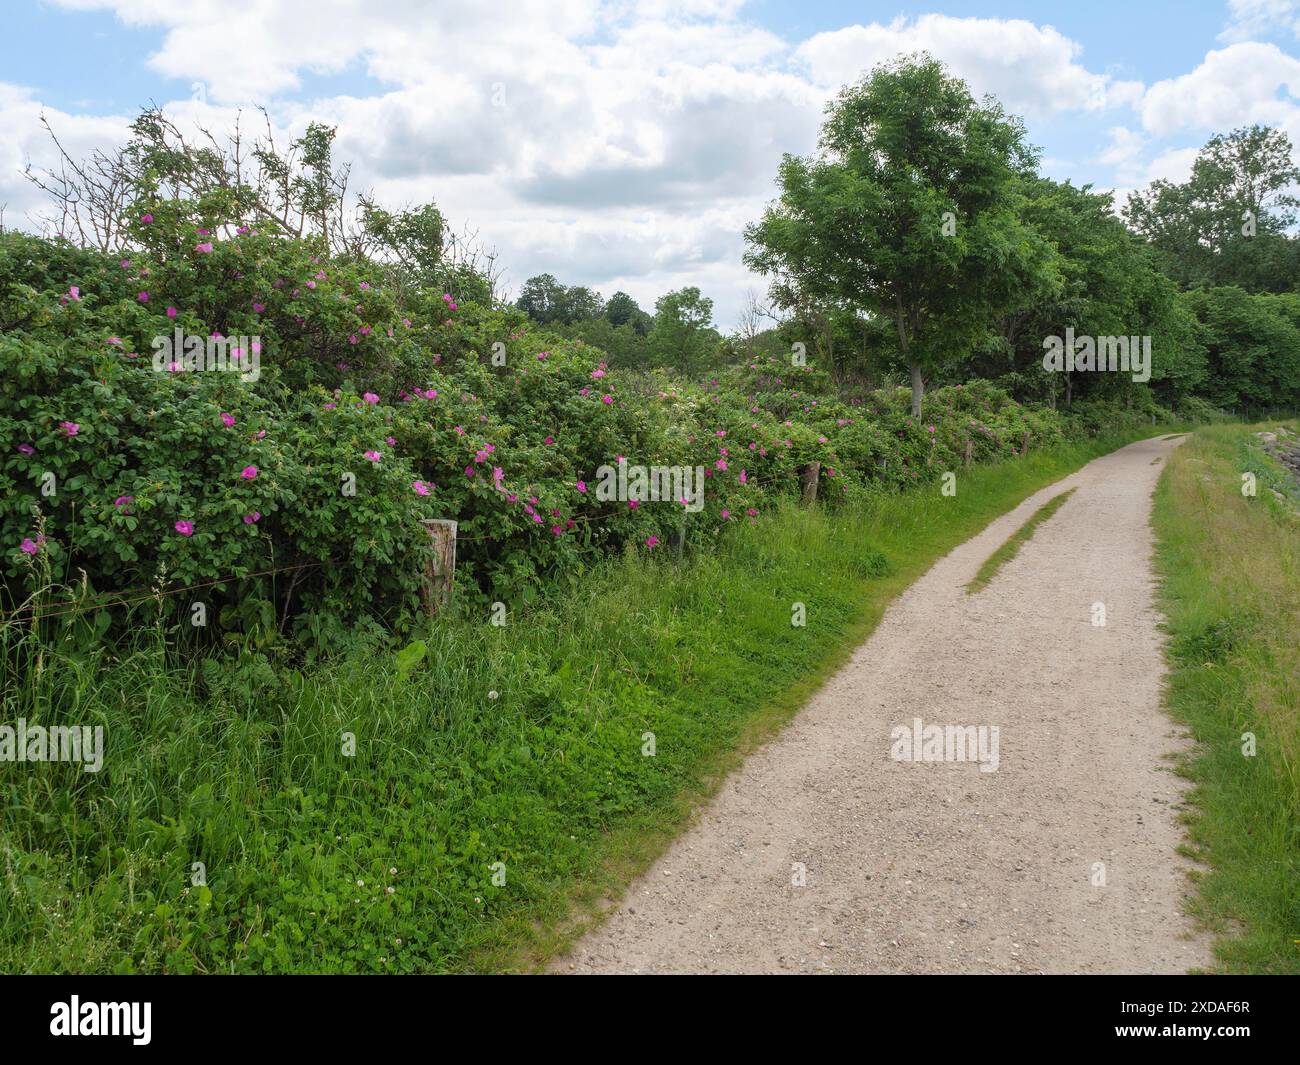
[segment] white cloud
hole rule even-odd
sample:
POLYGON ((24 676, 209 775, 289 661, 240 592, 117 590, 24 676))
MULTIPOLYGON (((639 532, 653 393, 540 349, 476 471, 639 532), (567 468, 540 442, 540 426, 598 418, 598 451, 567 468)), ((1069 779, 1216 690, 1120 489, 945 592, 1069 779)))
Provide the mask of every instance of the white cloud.
POLYGON ((1082 47, 1049 26, 1038 26, 1020 19, 956 18, 944 15, 925 15, 913 20, 900 17, 887 24, 857 25, 815 35, 798 48, 797 55, 817 83, 831 87, 855 80, 873 66, 898 54, 925 51, 944 61, 954 74, 968 81, 976 95, 994 94, 1013 112, 1035 114, 1074 110, 1090 111, 1132 102, 1140 93, 1141 85, 1091 72, 1078 61, 1082 47))
POLYGON ((1284 30, 1300 36, 1300 2, 1296 0, 1229 0, 1230 22, 1219 35, 1219 40, 1228 43, 1238 43, 1267 35, 1276 30, 1284 30))
POLYGON ((1283 125, 1294 120, 1300 100, 1300 61, 1272 44, 1244 42, 1208 53, 1202 63, 1188 74, 1155 83, 1147 91, 1138 106, 1144 129, 1161 136, 1184 131, 1223 130, 1250 124, 1283 125))

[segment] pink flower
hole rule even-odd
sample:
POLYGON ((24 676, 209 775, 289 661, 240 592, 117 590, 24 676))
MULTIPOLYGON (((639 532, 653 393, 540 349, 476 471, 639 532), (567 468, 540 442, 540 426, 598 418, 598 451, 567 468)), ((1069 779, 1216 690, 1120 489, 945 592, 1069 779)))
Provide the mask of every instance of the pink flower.
POLYGON ((38 545, 30 538, 24 538, 20 545, 20 550, 29 555, 35 555, 38 550, 38 545))
POLYGON ((141 216, 140 221, 143 224, 149 224, 153 222, 153 217, 151 213, 146 213, 141 216))
POLYGON ((606 370, 598 368, 590 373, 590 377, 594 379, 599 379, 606 376, 606 370))
POLYGON ((169 318, 175 318, 177 315, 177 309, 173 306, 168 306, 166 309, 166 316, 169 318))
POLYGON ((240 473, 241 478, 248 480, 252 480, 257 478, 259 472, 257 467, 253 465, 249 465, 242 469, 240 473))
POLYGON ((536 357, 538 361, 544 361, 549 357, 549 352, 542 351, 537 353, 536 357))
POLYGON ((611 394, 606 394, 601 397, 601 402, 606 405, 609 405, 613 403, 613 398, 611 394))
POLYGON ((133 496, 128 495, 118 496, 113 505, 119 509, 122 509, 130 505, 133 501, 133 496))
POLYGON ((202 242, 195 245, 195 251, 202 254, 212 253, 213 249, 213 244, 210 240, 206 242, 202 242))
POLYGON ((262 313, 265 309, 264 304, 255 301, 252 305, 253 309, 256 313, 262 313))
POLYGON ((723 509, 721 512, 721 518, 724 520, 729 520, 730 516, 730 511, 727 509, 723 509))
POLYGON ((337 404, 332 402, 324 404, 324 410, 332 410, 337 408, 337 404))
POLYGON ((310 280, 306 282, 306 287, 313 290, 317 287, 315 280, 310 280))
POLYGON ((651 535, 645 541, 647 547, 652 549, 659 544, 659 540, 657 536, 651 535))
POLYGON ((380 452, 370 449, 363 452, 363 457, 375 464, 379 464, 381 458, 380 452))
POLYGON ((79 286, 71 286, 62 300, 65 304, 68 300, 79 301, 80 299, 79 286))
POLYGON ((142 291, 137 294, 137 300, 142 303, 147 303, 150 298, 148 291, 142 291))
POLYGON ((751 517, 755 517, 758 512, 755 508, 751 507, 747 509, 747 514, 751 517))
POLYGON ((120 262, 120 268, 125 269, 129 269, 131 264, 130 259, 122 259, 120 262))
POLYGON ((62 421, 59 427, 67 437, 71 437, 77 435, 79 431, 79 427, 78 423, 67 421, 62 421))
POLYGON ((220 416, 221 420, 226 427, 232 427, 236 424, 236 419, 228 413, 224 412, 220 416))
POLYGON ((259 521, 261 516, 260 512, 256 510, 248 514, 244 515, 243 520, 245 524, 254 524, 259 521))
POLYGON ((427 496, 429 493, 429 489, 425 482, 417 479, 412 484, 413 489, 419 496, 427 496))
POLYGON ((35 450, 33 446, 28 443, 25 443, 18 446, 17 450, 21 453, 28 456, 33 455, 35 450))
POLYGON ((467 466, 464 471, 467 478, 471 478, 471 479, 475 476, 475 472, 473 466, 467 466))
POLYGON ((577 481, 575 486, 577 491, 580 493, 584 493, 587 491, 587 487, 584 481, 581 480, 577 481))
POLYGON ((630 499, 628 502, 629 509, 637 509, 639 505, 639 501, 636 499, 630 499))
POLYGON ((563 531, 560 525, 553 525, 551 530, 554 536, 561 536, 563 531))
POLYGON ((174 522, 175 531, 184 536, 188 537, 192 535, 194 527, 192 522, 183 520, 174 522))
POLYGON ((746 470, 742 468, 739 474, 739 482, 743 484, 747 483, 747 474, 746 470))
POLYGON ((727 460, 723 458, 720 458, 714 462, 714 468, 720 471, 724 471, 728 469, 728 465, 727 460))
POLYGON ((378 395, 371 392, 365 392, 362 397, 365 402, 369 404, 378 404, 379 400, 378 395))
POLYGON ((551 436, 547 436, 544 440, 544 445, 553 445, 555 439, 551 436))
POLYGON ((385 441, 388 446, 392 447, 396 446, 396 441, 394 437, 388 436, 385 441))

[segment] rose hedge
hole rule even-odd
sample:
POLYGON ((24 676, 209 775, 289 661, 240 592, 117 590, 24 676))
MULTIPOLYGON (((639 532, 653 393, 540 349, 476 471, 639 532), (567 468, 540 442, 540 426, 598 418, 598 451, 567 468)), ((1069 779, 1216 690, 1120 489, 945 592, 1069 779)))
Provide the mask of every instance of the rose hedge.
POLYGON ((0 235, 0 560, 10 609, 47 580, 81 582, 93 595, 163 587, 176 617, 200 600, 210 607, 209 634, 268 642, 289 626, 310 645, 328 645, 366 618, 401 627, 417 615, 419 580, 429 545, 420 518, 457 519, 459 600, 528 602, 554 581, 579 581, 586 565, 613 549, 657 550, 677 535, 701 544, 731 522, 757 519, 770 493, 798 491, 800 469, 811 460, 823 464, 822 498, 834 503, 875 486, 900 487, 961 464, 968 436, 980 462, 1060 440, 1064 422, 1052 412, 1027 410, 984 383, 935 391, 919 421, 909 418, 906 391, 841 398, 822 371, 767 358, 728 368, 704 384, 609 369, 597 349, 541 332, 518 312, 459 303, 450 293, 425 292, 397 301, 375 264, 328 258, 310 242, 264 236, 252 225, 195 217, 194 207, 144 204, 132 254, 110 257, 15 233, 0 235), (627 464, 703 467, 706 503, 698 514, 673 501, 599 500, 599 470, 627 464), (192 336, 238 338, 239 369, 258 365, 257 379, 154 361, 155 342, 179 329, 192 336))

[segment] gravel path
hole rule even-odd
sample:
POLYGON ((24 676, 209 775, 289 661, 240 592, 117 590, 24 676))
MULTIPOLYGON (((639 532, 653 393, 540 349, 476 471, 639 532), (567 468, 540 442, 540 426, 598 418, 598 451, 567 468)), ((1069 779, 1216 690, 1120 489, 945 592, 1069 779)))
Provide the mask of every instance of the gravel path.
POLYGON ((1159 709, 1163 664, 1153 596, 1151 496, 1165 457, 1179 442, 1152 439, 1116 451, 1032 497, 944 558, 894 602, 872 636, 777 738, 749 758, 685 834, 630 888, 622 902, 551 969, 579 973, 816 972, 1178 972, 1210 963, 1209 946, 1179 909, 1189 864, 1177 856, 1182 785, 1166 757, 1188 741, 1159 709), (996 771, 972 762, 899 760, 891 756, 891 729, 923 724, 998 726, 996 771), (1043 503, 1070 486, 1078 490, 981 592, 969 597, 963 587, 987 557, 1043 503), (1094 625, 1095 603, 1105 604, 1105 626, 1094 625))

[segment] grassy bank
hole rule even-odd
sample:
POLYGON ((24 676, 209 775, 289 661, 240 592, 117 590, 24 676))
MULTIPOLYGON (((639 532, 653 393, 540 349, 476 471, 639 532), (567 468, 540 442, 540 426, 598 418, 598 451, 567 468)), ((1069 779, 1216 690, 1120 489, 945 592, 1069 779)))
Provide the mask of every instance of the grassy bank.
POLYGON ((1189 851, 1207 865, 1195 904, 1198 915, 1220 934, 1215 956, 1225 972, 1300 973, 1300 768, 1300 491, 1256 445, 1254 431, 1276 428, 1272 422, 1250 427, 1228 425, 1203 428, 1173 455, 1157 491, 1155 516, 1172 673, 1167 699, 1173 715, 1190 726, 1198 746, 1182 770, 1193 782, 1189 851), (1253 499, 1242 495, 1243 473, 1254 472, 1258 489, 1253 499), (1254 755, 1249 755, 1247 732, 1254 735, 1254 755))
POLYGON ((840 513, 786 507, 752 527, 739 524, 713 554, 630 554, 588 573, 578 592, 561 594, 496 628, 484 618, 444 618, 429 630, 424 660, 413 664, 378 646, 309 671, 287 671, 255 657, 196 666, 177 662, 164 631, 142 634, 137 652, 110 663, 92 651, 23 658, 21 630, 3 630, 4 719, 105 726, 104 769, 95 775, 69 765, 1 765, 0 971, 419 971, 529 969, 549 956, 660 850, 747 749, 777 728, 872 629, 890 600, 940 556, 1025 497, 1124 441, 1113 438, 962 472, 953 498, 933 484, 840 513))

